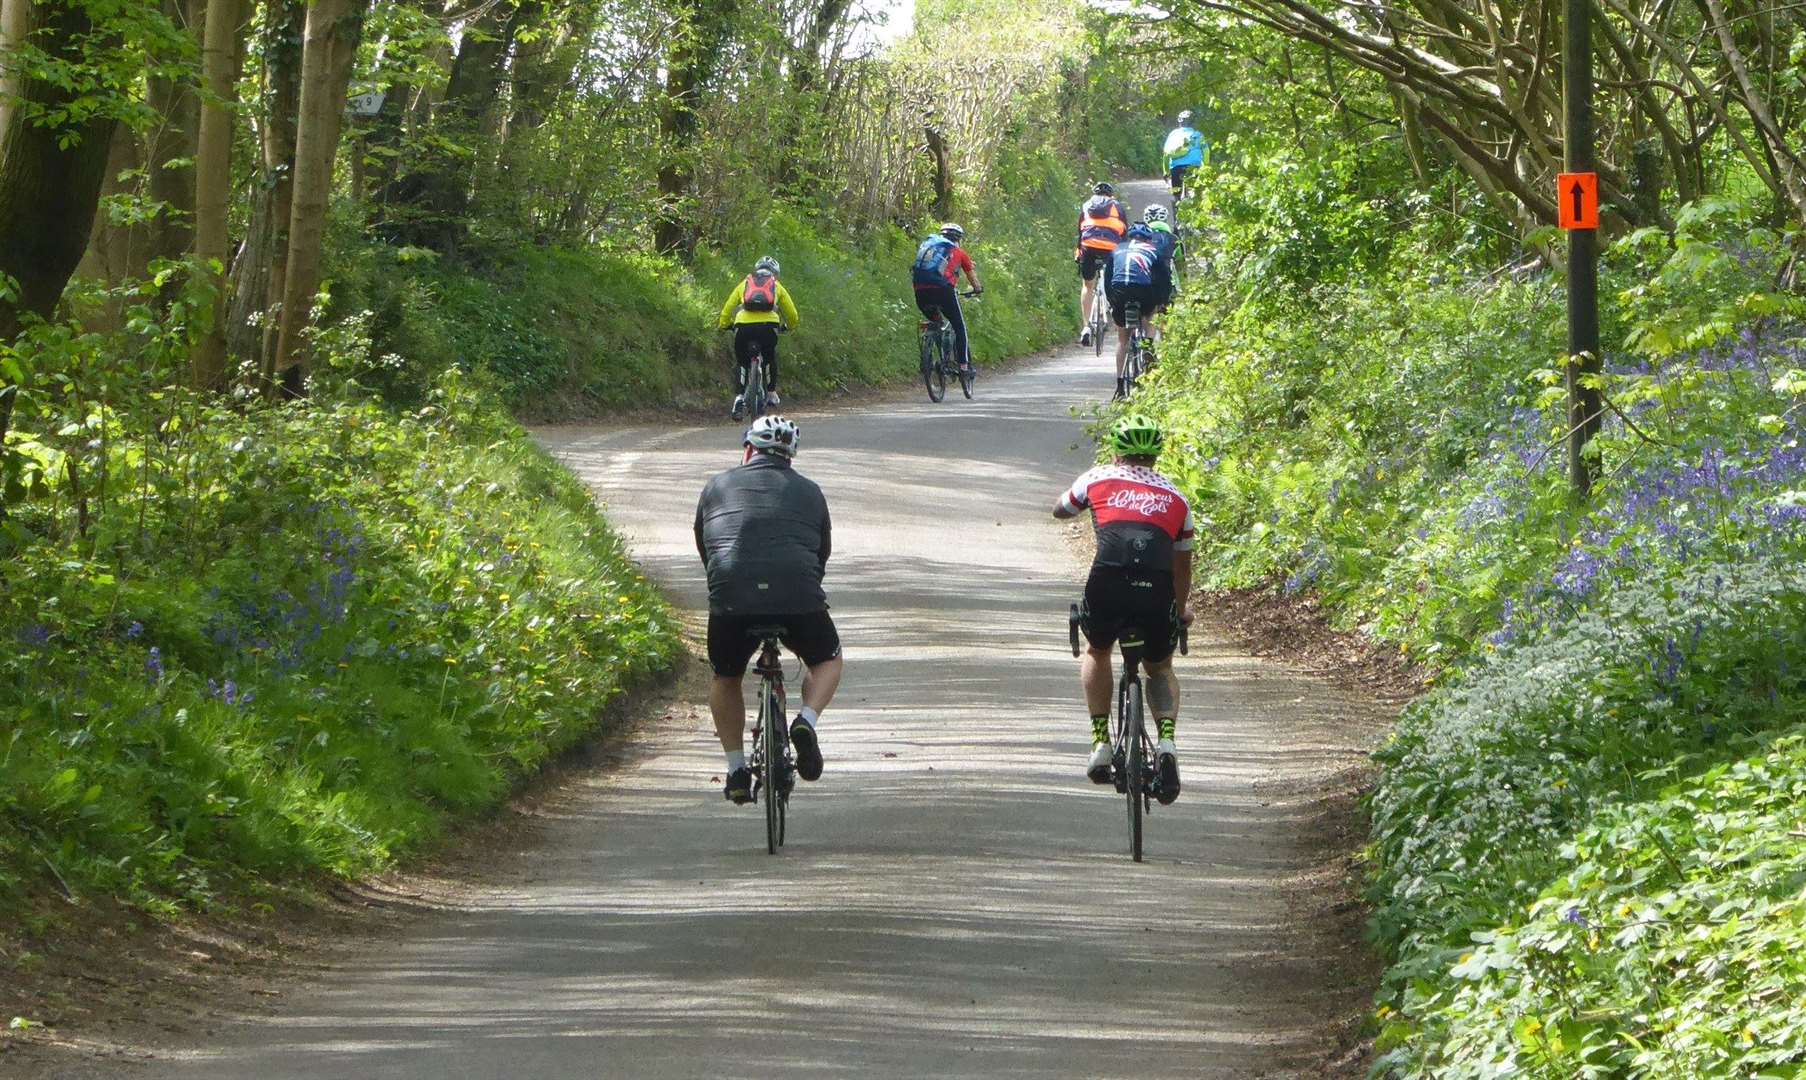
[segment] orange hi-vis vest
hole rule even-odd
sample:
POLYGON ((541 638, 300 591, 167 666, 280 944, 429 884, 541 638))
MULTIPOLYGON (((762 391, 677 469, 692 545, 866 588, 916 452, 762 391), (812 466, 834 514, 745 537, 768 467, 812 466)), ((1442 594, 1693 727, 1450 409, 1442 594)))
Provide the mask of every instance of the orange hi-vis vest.
POLYGON ((1114 250, 1123 238, 1127 227, 1121 204, 1111 197, 1099 195, 1091 199, 1082 207, 1079 225, 1079 247, 1107 252, 1114 250))

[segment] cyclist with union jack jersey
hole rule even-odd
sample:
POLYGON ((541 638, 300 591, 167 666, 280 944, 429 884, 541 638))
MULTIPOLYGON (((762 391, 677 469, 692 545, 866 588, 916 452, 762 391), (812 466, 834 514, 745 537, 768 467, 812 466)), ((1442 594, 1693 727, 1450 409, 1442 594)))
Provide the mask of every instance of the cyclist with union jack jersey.
POLYGON ((1098 785, 1112 782, 1109 719, 1114 678, 1111 651, 1119 639, 1141 640, 1147 681, 1146 696, 1157 725, 1156 764, 1160 777, 1159 800, 1169 804, 1180 792, 1175 737, 1180 688, 1172 664, 1180 627, 1193 621, 1189 602, 1195 525, 1188 502, 1171 481, 1154 470, 1164 439, 1158 423, 1143 414, 1132 414, 1119 420, 1108 434, 1113 463, 1091 469, 1077 479, 1052 510, 1055 518, 1072 518, 1090 509, 1095 527, 1096 555, 1085 587, 1081 626, 1089 645, 1081 660, 1081 680, 1092 724, 1094 746, 1086 773, 1098 785))

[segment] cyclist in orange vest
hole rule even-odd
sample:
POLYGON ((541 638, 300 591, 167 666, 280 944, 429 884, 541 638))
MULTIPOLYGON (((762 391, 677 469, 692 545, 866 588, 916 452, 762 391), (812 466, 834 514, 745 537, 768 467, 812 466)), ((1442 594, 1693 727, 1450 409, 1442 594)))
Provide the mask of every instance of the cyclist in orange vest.
POLYGON ((1092 197, 1081 207, 1078 226, 1078 243, 1075 256, 1081 279, 1081 345, 1092 344, 1090 328, 1093 306, 1097 301, 1097 280, 1099 271, 1109 266, 1110 258, 1127 231, 1126 210, 1114 197, 1114 188, 1109 182, 1100 182, 1095 185, 1092 197))

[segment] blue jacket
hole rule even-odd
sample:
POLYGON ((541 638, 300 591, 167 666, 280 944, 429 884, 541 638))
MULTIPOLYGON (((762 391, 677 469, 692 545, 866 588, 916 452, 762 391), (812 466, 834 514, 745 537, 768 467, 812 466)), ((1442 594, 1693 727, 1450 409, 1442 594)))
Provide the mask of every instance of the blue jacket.
POLYGON ((1199 131, 1188 126, 1180 126, 1169 132, 1164 145, 1164 160, 1168 171, 1179 166, 1202 166, 1207 152, 1207 144, 1199 131))

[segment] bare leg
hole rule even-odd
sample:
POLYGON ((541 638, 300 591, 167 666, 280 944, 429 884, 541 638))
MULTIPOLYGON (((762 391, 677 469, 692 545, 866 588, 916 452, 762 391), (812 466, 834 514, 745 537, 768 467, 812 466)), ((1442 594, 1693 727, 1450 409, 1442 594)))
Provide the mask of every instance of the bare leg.
POLYGON ((844 657, 838 656, 806 670, 802 686, 802 703, 819 714, 828 707, 841 679, 844 666, 844 657))
POLYGON ((1179 703, 1179 684, 1173 668, 1173 661, 1170 657, 1161 663, 1147 665, 1147 697, 1157 721, 1176 719, 1179 703))
POLYGON ((1081 282, 1080 304, 1081 308, 1081 331, 1087 330, 1091 322, 1093 305, 1095 301, 1095 279, 1081 282))
POLYGON ((1113 685, 1112 659, 1109 650, 1088 647, 1081 659, 1081 679, 1090 715, 1095 717, 1110 714, 1113 685))
POLYGON ((1118 379, 1124 378, 1127 356, 1130 337, 1130 330, 1125 326, 1117 329, 1116 364, 1116 374, 1118 379))
POLYGON ((711 682, 709 700, 710 709, 723 750, 730 753, 743 750, 745 721, 745 709, 742 687, 742 678, 715 676, 711 682))

